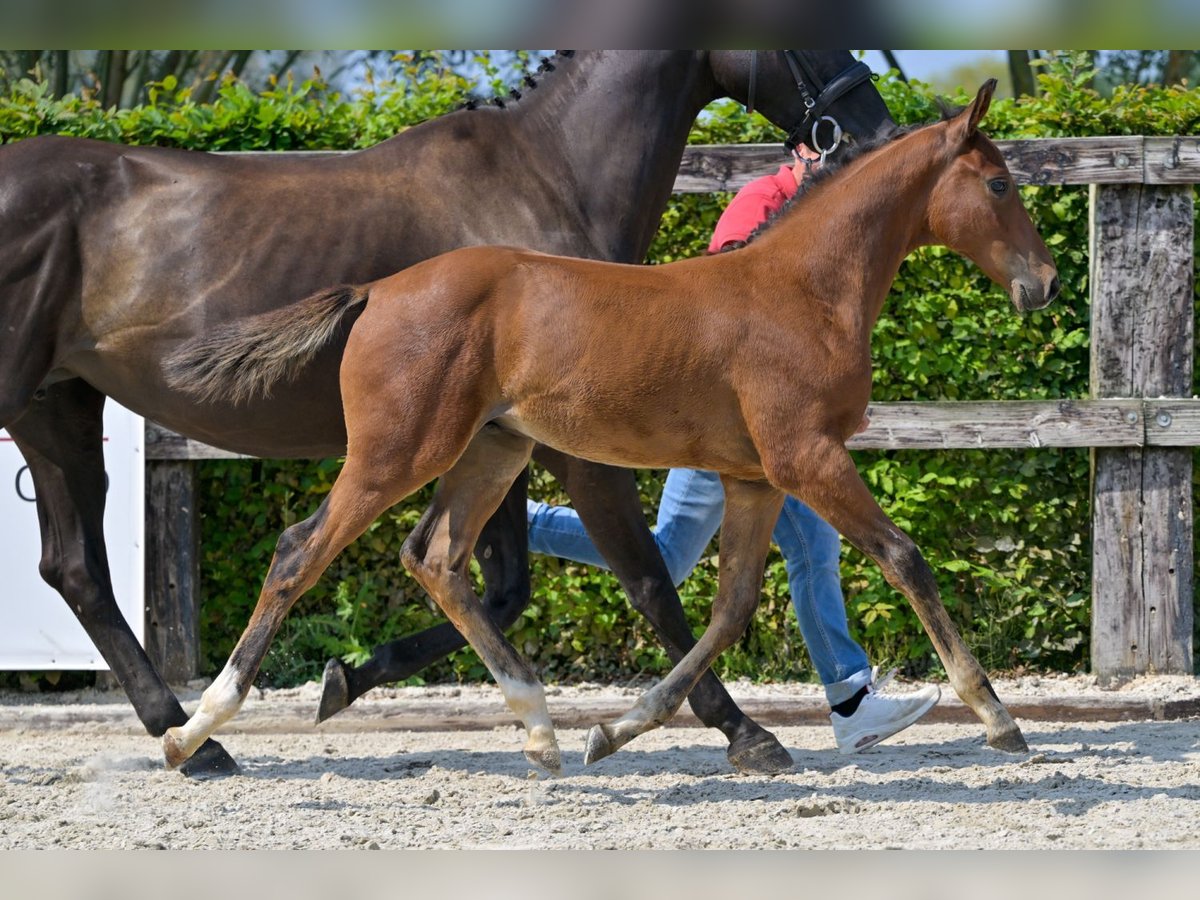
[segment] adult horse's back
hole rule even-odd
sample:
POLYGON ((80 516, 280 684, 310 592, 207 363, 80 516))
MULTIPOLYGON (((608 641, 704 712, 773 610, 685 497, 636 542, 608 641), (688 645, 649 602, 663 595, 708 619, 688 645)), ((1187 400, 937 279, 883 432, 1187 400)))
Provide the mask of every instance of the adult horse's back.
MULTIPOLYGON (((753 80, 757 107, 781 127, 810 129, 815 113, 835 112, 845 130, 867 135, 889 122, 885 106, 844 50, 793 56, 689 51, 589 53, 555 58, 541 84, 505 108, 468 109, 423 124, 368 150, 331 159, 236 157, 47 137, 0 148, 0 419, 27 458, 36 488, 43 547, 40 572, 64 596, 128 694, 146 728, 156 736, 187 718, 123 621, 112 594, 102 528, 104 493, 100 418, 105 395, 181 433, 228 449, 263 456, 330 456, 344 453, 346 437, 336 375, 345 337, 340 335, 269 398, 198 404, 166 385, 161 362, 182 343, 225 321, 282 307, 329 283, 368 281, 456 247, 481 244, 515 244, 564 255, 630 262, 641 261, 669 196, 689 127, 701 108, 719 95, 745 100, 753 80)), ((553 456, 548 458, 637 607, 648 615, 673 658, 681 657, 694 641, 648 532, 628 473, 553 456)), ((522 479, 480 539, 488 603, 498 621, 511 621, 529 599, 522 479)), ((787 752, 739 711, 711 675, 692 694, 700 719, 725 731, 735 763, 778 767, 787 752)), ((464 642, 448 624, 389 649, 360 673, 336 670, 347 682, 343 705, 373 684, 411 672, 464 642)), ((211 741, 193 758, 195 768, 232 769, 232 760, 211 741)))

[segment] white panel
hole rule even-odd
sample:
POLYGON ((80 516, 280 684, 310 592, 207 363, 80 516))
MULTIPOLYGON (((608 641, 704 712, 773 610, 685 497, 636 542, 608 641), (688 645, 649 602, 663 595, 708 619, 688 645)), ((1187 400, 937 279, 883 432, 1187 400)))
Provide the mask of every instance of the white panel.
MULTIPOLYGON (((37 569, 41 551, 33 482, 23 458, 6 431, 0 429, 0 669, 16 670, 81 669, 104 669, 108 667, 60 595, 41 580, 37 569)), ((114 589, 119 607, 141 642, 144 629, 144 419, 108 400, 104 412, 104 452, 109 485, 105 518, 105 532, 114 589)))

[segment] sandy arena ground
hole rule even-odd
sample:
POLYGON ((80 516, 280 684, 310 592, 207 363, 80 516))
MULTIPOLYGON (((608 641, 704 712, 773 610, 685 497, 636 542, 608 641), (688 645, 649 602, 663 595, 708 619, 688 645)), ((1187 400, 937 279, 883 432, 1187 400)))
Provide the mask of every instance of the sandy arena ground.
MULTIPOLYGON (((557 780, 533 773, 520 752, 524 734, 511 725, 489 725, 485 712, 504 716, 495 688, 421 688, 380 692, 318 729, 304 723, 318 696, 311 686, 254 697, 220 740, 243 766, 242 776, 198 783, 163 768, 157 741, 141 732, 120 696, 90 693, 48 699, 40 695, 0 694, 0 848, 627 848, 1200 848, 1200 734, 1195 717, 1162 721, 1020 721, 1032 753, 1010 757, 987 748, 980 724, 945 721, 915 726, 892 741, 856 756, 837 755, 828 724, 769 725, 796 759, 793 771, 777 777, 735 776, 726 762, 722 735, 699 727, 672 727, 645 735, 588 770, 582 766, 583 728, 561 729, 564 773, 557 780), (426 705, 425 724, 400 714, 426 705), (460 731, 437 724, 448 708, 460 731)), ((997 682, 1005 702, 1087 700, 1119 710, 1122 703, 1200 700, 1195 679, 1150 679, 1117 692, 1100 690, 1087 678, 997 682)), ((820 697, 811 686, 734 686, 739 701, 766 703, 803 721, 819 719, 820 697)), ((583 687, 551 689, 552 710, 629 705, 633 692, 583 687)), ((954 702, 946 698, 938 719, 955 718, 954 702)))

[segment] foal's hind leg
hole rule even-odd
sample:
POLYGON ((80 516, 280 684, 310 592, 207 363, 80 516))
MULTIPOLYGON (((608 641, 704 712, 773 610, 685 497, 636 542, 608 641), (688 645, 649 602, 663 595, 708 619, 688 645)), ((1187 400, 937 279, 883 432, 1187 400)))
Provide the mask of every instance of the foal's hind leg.
MULTIPOLYGON (((623 586, 634 608, 647 618, 674 665, 679 663, 696 642, 670 575, 646 523, 632 471, 584 461, 541 446, 534 451, 535 460, 547 467, 564 487, 589 534, 623 586)), ((687 700, 701 722, 722 731, 730 742, 726 756, 738 771, 749 774, 775 774, 791 769, 794 760, 773 734, 762 728, 738 707, 714 672, 708 669, 692 689, 687 700)))
POLYGON ((182 727, 169 729, 162 740, 167 763, 174 767, 188 758, 201 743, 240 708, 265 656, 270 643, 290 608, 317 580, 339 552, 362 533, 386 509, 437 475, 439 460, 428 461, 422 471, 410 471, 381 443, 376 453, 351 454, 327 497, 312 516, 285 530, 278 540, 276 551, 251 619, 220 675, 203 693, 198 709, 182 727))
POLYGON ((1014 720, 998 698, 981 666, 967 647, 941 601, 935 577, 914 542, 885 515, 867 489, 843 444, 830 441, 826 448, 810 442, 806 459, 812 461, 802 469, 791 463, 766 467, 773 483, 807 503, 819 515, 880 566, 887 581, 907 597, 931 639, 959 697, 976 712, 986 726, 989 745, 1008 752, 1027 752, 1028 746, 1014 720))
MULTIPOLYGON (((50 386, 42 399, 33 401, 23 416, 8 429, 25 458, 34 480, 43 553, 39 567, 43 579, 61 595, 102 654, 150 735, 160 736, 167 728, 185 723, 187 715, 148 658, 121 613, 113 593, 103 530, 105 486, 102 434, 103 395, 81 380, 71 380, 50 386)), ((237 772, 237 764, 216 741, 207 741, 183 770, 188 775, 207 776, 237 772)))
POLYGON ((631 710, 613 722, 594 726, 589 732, 584 763, 592 763, 610 754, 633 738, 666 722, 678 709, 687 695, 720 654, 743 634, 759 602, 764 566, 772 532, 783 502, 783 494, 768 485, 722 478, 726 493, 726 509, 721 531, 720 578, 710 624, 694 646, 661 682, 642 696, 631 710))
POLYGON ((402 553, 403 563, 440 606, 444 613, 480 656, 499 685, 511 710, 520 718, 529 734, 524 754, 531 762, 557 774, 562 764, 541 683, 480 604, 467 575, 470 555, 484 523, 504 496, 516 474, 527 464, 533 441, 489 424, 478 434, 454 467, 441 478, 430 510, 405 543, 402 553))
MULTIPOLYGON (((485 525, 474 552, 482 571, 485 588, 483 607, 503 631, 511 626, 530 601, 526 500, 528 477, 527 469, 523 466, 504 500, 485 525)), ((322 692, 316 720, 321 722, 344 709, 374 686, 404 680, 434 662, 467 645, 466 639, 447 621, 413 634, 377 646, 368 661, 357 667, 352 667, 335 658, 327 662, 322 682, 322 692)), ((418 528, 424 528, 428 510, 418 528)))

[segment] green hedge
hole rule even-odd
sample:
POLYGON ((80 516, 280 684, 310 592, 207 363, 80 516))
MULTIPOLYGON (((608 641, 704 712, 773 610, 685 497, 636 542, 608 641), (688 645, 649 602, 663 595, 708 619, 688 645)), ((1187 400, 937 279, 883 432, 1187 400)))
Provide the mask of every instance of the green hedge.
MULTIPOLYGON (((949 609, 986 668, 1078 670, 1087 665, 1090 591, 1089 468, 1086 450, 1020 451, 873 452, 856 454, 864 477, 888 513, 915 538, 936 571, 949 609)), ((1079 188, 1025 188, 1021 193, 1059 265, 1064 295, 1049 308, 1020 318, 975 267, 941 249, 920 250, 905 262, 874 336, 874 400, 1004 399, 1082 397, 1087 394, 1087 192, 1079 188)), ((228 80, 212 105, 196 105, 172 84, 159 86, 150 105, 114 113, 80 98, 50 101, 41 86, 22 81, 0 105, 0 141, 53 131, 130 142, 213 149, 360 148, 458 104, 467 85, 452 74, 414 68, 403 84, 375 87, 351 99, 328 94, 319 83, 281 85, 260 94, 228 80)), ((202 647, 205 671, 217 671, 248 618, 280 530, 311 512, 337 476, 338 462, 221 461, 201 464, 203 559, 202 647)), ((343 554, 289 616, 262 671, 266 683, 289 684, 317 676, 328 655, 359 662, 375 643, 430 625, 441 618, 398 562, 400 546, 429 498, 425 491, 388 513, 343 554)), ((534 601, 509 635, 548 680, 621 679, 665 671, 666 659, 647 627, 631 612, 615 579, 589 567, 534 557, 534 601)), ((1088 87, 1088 74, 1068 58, 1042 73, 1040 97, 996 101, 984 126, 995 137, 1195 133, 1200 125, 1200 95, 1182 88, 1127 87, 1103 98, 1088 87)), ((939 674, 939 663, 908 605, 860 554, 844 550, 843 577, 852 627, 874 661, 918 675, 939 674)), ((718 662, 719 673, 762 679, 813 678, 789 605, 784 565, 776 553, 769 560, 762 605, 747 635, 718 662)), ((654 263, 701 253, 727 195, 675 196, 648 257, 654 263)), ((714 104, 690 134, 700 144, 780 140, 778 132, 731 101, 714 104)), ((899 122, 936 118, 937 107, 927 88, 884 77, 878 85, 899 122)), ((716 546, 680 591, 694 626, 703 627, 716 586, 716 546)), ((479 679, 487 676, 475 654, 466 650, 422 673, 426 680, 479 679)), ((663 473, 639 473, 647 510, 656 506, 663 473)), ((551 478, 535 471, 533 496, 566 502, 551 478)))

